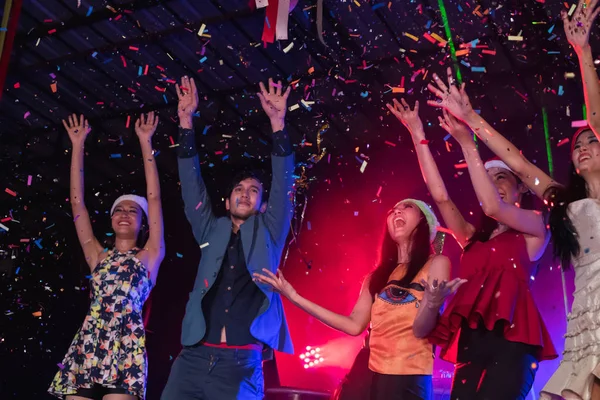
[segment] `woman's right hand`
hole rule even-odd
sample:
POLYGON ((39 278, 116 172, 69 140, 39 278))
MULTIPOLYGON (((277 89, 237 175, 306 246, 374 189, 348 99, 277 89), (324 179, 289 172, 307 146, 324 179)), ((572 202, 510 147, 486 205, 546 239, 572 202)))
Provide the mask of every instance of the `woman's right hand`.
POLYGON ((473 141, 473 135, 469 127, 461 121, 456 118, 445 109, 443 109, 443 117, 438 117, 441 127, 449 133, 458 143, 462 145, 473 141))
POLYGON ((589 46, 589 36, 595 20, 600 12, 600 7, 597 7, 598 3, 598 0, 591 0, 589 3, 584 0, 580 0, 571 18, 565 9, 561 13, 566 37, 568 41, 579 54, 583 49, 589 46))
POLYGON ((405 125, 412 135, 419 134, 423 134, 423 125, 418 113, 419 107, 419 102, 416 100, 415 105, 413 111, 403 97, 399 103, 397 99, 393 99, 393 105, 388 103, 386 105, 392 114, 401 122, 405 125))
POLYGON ((261 283, 270 285, 273 290, 277 292, 291 300, 297 293, 293 286, 284 278, 283 273, 279 270, 277 270, 277 275, 271 272, 270 270, 263 268, 263 274, 257 273, 253 273, 253 279, 261 283))
POLYGON ((91 129, 87 120, 84 115, 80 115, 78 120, 77 114, 74 114, 68 117, 68 123, 66 119, 62 121, 65 128, 66 129, 73 146, 80 145, 84 143, 87 136, 90 133, 91 129))

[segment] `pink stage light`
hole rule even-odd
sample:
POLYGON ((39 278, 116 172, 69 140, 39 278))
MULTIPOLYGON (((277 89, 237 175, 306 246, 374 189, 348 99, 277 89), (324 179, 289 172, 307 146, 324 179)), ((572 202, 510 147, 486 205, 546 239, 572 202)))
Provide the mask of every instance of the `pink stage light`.
POLYGON ((305 352, 299 355, 299 358, 303 361, 305 369, 316 367, 324 361, 324 359, 321 354, 321 350, 319 347, 315 347, 307 346, 305 352))

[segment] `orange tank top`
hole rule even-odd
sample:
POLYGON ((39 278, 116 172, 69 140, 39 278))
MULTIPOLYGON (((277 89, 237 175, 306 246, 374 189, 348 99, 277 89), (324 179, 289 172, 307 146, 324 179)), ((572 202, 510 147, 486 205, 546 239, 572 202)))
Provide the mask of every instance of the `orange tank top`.
POLYGON ((391 275, 386 286, 376 297, 372 306, 371 315, 370 355, 369 368, 373 371, 381 374, 396 375, 432 375, 434 358, 433 347, 426 338, 422 339, 416 338, 413 333, 412 327, 424 294, 424 289, 420 283, 421 279, 427 280, 430 262, 427 262, 415 278, 408 288, 397 286, 405 273, 405 266, 398 266, 391 275))

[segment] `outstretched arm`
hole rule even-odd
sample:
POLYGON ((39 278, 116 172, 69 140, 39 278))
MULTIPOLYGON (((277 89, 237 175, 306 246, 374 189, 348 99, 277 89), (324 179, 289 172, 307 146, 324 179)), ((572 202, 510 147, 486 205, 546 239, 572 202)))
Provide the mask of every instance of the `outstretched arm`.
POLYGON ((357 336, 364 332, 370 322, 373 299, 369 291, 369 287, 370 277, 364 280, 359 297, 350 315, 346 316, 331 311, 299 295, 289 282, 285 279, 281 271, 277 271, 277 276, 267 269, 263 269, 263 274, 254 273, 253 277, 258 283, 270 285, 273 289, 286 297, 295 305, 328 326, 332 328, 353 336, 357 336))
POLYGON ((147 265, 152 281, 156 283, 156 279, 160 265, 165 255, 164 229, 159 178, 157 166, 152 147, 152 137, 158 125, 158 116, 154 116, 154 112, 150 112, 147 116, 141 115, 135 126, 135 130, 140 142, 142 153, 147 189, 148 212, 149 238, 144 247, 149 256, 147 265))
MULTIPOLYGON (((485 167, 471 133, 467 127, 452 116, 444 108, 443 112, 444 118, 440 118, 441 126, 449 132, 459 142, 464 155, 475 192, 485 214, 498 221, 516 230, 536 237, 545 241, 547 231, 541 214, 535 211, 522 209, 516 205, 505 202, 501 199, 499 193, 485 167)), ((494 179, 508 179, 506 175, 498 174, 494 179)))
POLYGON ((529 188, 542 199, 548 187, 558 185, 547 174, 526 159, 514 145, 505 138, 474 111, 465 90, 464 84, 459 88, 453 85, 452 71, 449 67, 447 71, 449 87, 435 74, 434 79, 439 87, 429 84, 428 89, 437 95, 442 101, 428 101, 429 105, 444 108, 455 117, 467 124, 480 139, 499 157, 505 162, 522 181, 529 188))
POLYGON ((418 109, 419 105, 418 100, 415 104, 414 110, 410 110, 409 106, 404 99, 401 99, 402 105, 394 98, 394 104, 387 104, 388 109, 403 123, 410 132, 417 155, 421 171, 425 182, 429 191, 437 205, 442 215, 444 221, 452 232, 455 238, 461 247, 465 247, 475 230, 473 225, 466 221, 462 214, 453 202, 449 196, 445 185, 427 142, 420 117, 418 115, 418 109))
POLYGON ((413 326, 413 333, 418 338, 422 338, 427 337, 436 326, 440 308, 441 308, 446 298, 455 292, 466 280, 456 278, 449 282, 451 267, 450 261, 446 256, 438 255, 432 258, 430 262, 428 281, 422 281, 421 283, 425 288, 425 293, 414 321, 413 326))
POLYGON ((180 120, 179 137, 177 153, 178 159, 178 167, 185 212, 187 218, 191 225, 194 236, 198 244, 202 245, 207 243, 208 235, 217 218, 213 215, 209 197, 201 175, 200 164, 195 143, 195 136, 193 128, 192 116, 198 105, 198 94, 194 80, 184 75, 181 85, 176 86, 177 94, 179 99, 178 114, 180 120))
POLYGON ((589 35, 596 18, 600 12, 600 7, 597 7, 599 0, 591 0, 588 5, 585 0, 580 0, 578 5, 570 19, 567 12, 563 9, 562 16, 566 37, 578 56, 582 77, 587 114, 587 119, 596 136, 600 139, 600 84, 595 66, 589 41, 589 35))
POLYGON ((85 120, 83 114, 79 118, 75 115, 68 117, 68 122, 63 119, 63 123, 72 143, 72 152, 70 176, 70 199, 74 221, 79 241, 84 253, 85 259, 92 272, 99 260, 99 257, 104 249, 94 235, 90 220, 89 214, 84 202, 84 176, 83 172, 84 162, 84 142, 91 129, 87 120, 85 120))
POLYGON ((269 78, 268 90, 261 81, 259 97, 263 109, 270 119, 273 135, 272 166, 272 174, 271 191, 264 216, 264 222, 275 243, 282 249, 289 231, 291 222, 292 204, 290 195, 293 185, 294 157, 290 139, 285 127, 286 102, 291 90, 290 86, 283 93, 281 80, 276 84, 269 78))

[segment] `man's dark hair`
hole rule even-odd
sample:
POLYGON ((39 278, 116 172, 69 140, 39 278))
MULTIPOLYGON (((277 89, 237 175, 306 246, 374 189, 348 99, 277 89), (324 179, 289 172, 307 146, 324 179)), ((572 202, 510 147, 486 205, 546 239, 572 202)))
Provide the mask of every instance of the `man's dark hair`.
POLYGON ((267 184, 268 180, 266 175, 263 171, 259 170, 247 170, 247 169, 239 172, 234 176, 230 183, 227 193, 227 198, 230 197, 235 187, 241 182, 247 179, 255 179, 261 183, 262 187, 262 202, 267 201, 269 196, 269 188, 267 184))

